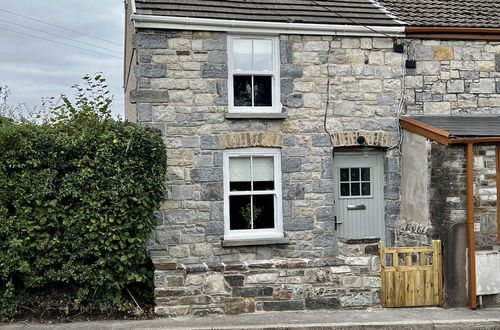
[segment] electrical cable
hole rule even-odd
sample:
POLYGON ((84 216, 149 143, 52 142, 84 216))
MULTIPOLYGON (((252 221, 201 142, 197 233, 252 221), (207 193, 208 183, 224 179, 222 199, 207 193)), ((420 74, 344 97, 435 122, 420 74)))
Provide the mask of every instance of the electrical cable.
POLYGON ((116 51, 112 49, 85 42, 70 38, 56 34, 30 27, 26 25, 16 23, 6 20, 0 18, 0 21, 32 30, 49 35, 64 39, 82 44, 93 47, 98 48, 100 48, 117 54, 121 54, 121 52, 116 51))
POLYGON ((46 22, 42 20, 28 16, 11 11, 4 9, 0 8, 0 12, 1 11, 27 19, 55 27, 75 33, 87 36, 101 41, 113 44, 120 46, 123 46, 123 44, 108 40, 85 33, 72 29, 62 26, 46 22))
POLYGON ((104 55, 120 59, 122 59, 123 58, 117 56, 100 52, 77 46, 72 45, 41 37, 30 34, 17 31, 9 29, 4 27, 0 27, 0 29, 19 34, 26 36, 43 40, 55 43, 66 46, 83 50, 97 54, 102 55, 104 55))

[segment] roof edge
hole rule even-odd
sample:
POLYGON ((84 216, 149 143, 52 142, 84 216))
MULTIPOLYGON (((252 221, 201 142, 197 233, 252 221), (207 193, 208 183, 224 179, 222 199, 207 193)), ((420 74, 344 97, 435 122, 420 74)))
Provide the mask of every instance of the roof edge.
POLYGON ((402 25, 407 25, 407 23, 402 20, 398 17, 392 12, 387 8, 380 3, 379 0, 369 0, 376 8, 383 12, 386 16, 390 18, 396 23, 402 25))
POLYGON ((268 22, 254 21, 230 20, 167 16, 163 16, 132 14, 131 18, 136 28, 172 29, 183 30, 216 31, 239 33, 278 34, 340 35, 349 36, 392 37, 404 37, 404 26, 380 26, 346 25, 315 24, 299 23, 268 22))
POLYGON ((463 27, 443 27, 435 26, 431 27, 411 26, 406 26, 405 31, 406 37, 411 38, 434 39, 447 39, 470 40, 500 40, 500 28, 485 28, 463 27))

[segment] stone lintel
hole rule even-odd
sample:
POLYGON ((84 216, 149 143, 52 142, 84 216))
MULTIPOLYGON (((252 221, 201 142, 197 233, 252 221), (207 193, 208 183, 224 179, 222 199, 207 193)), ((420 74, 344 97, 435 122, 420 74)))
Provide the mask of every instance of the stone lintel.
POLYGON ((283 137, 281 132, 243 132, 239 133, 233 133, 225 134, 220 136, 220 144, 222 149, 242 148, 251 147, 281 147, 283 143, 283 137))
POLYGON ((333 141, 333 146, 336 147, 359 146, 361 145, 357 142, 357 138, 360 136, 364 137, 368 146, 377 147, 390 147, 392 143, 393 134, 388 132, 380 131, 365 131, 362 130, 358 131, 339 131, 332 133, 333 141))

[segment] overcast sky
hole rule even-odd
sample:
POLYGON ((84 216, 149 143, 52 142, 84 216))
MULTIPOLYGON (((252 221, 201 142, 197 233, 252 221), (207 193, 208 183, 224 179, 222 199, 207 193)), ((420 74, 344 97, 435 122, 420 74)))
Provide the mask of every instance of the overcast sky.
POLYGON ((82 82, 81 78, 86 74, 102 72, 108 83, 110 91, 114 95, 113 114, 123 116, 123 96, 122 85, 124 17, 123 0, 0 0, 0 86, 8 86, 12 93, 8 103, 12 105, 25 102, 29 107, 40 106, 42 97, 58 96, 62 93, 72 95, 71 85, 82 82))

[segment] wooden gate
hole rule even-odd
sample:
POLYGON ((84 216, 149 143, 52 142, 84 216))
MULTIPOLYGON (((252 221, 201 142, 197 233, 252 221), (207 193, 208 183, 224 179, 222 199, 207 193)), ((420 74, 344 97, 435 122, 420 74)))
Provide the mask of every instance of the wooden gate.
POLYGON ((383 242, 379 242, 379 249, 381 265, 381 303, 383 307, 396 307, 419 306, 441 305, 442 301, 442 265, 441 240, 432 240, 432 246, 424 247, 400 247, 386 248, 383 242))

